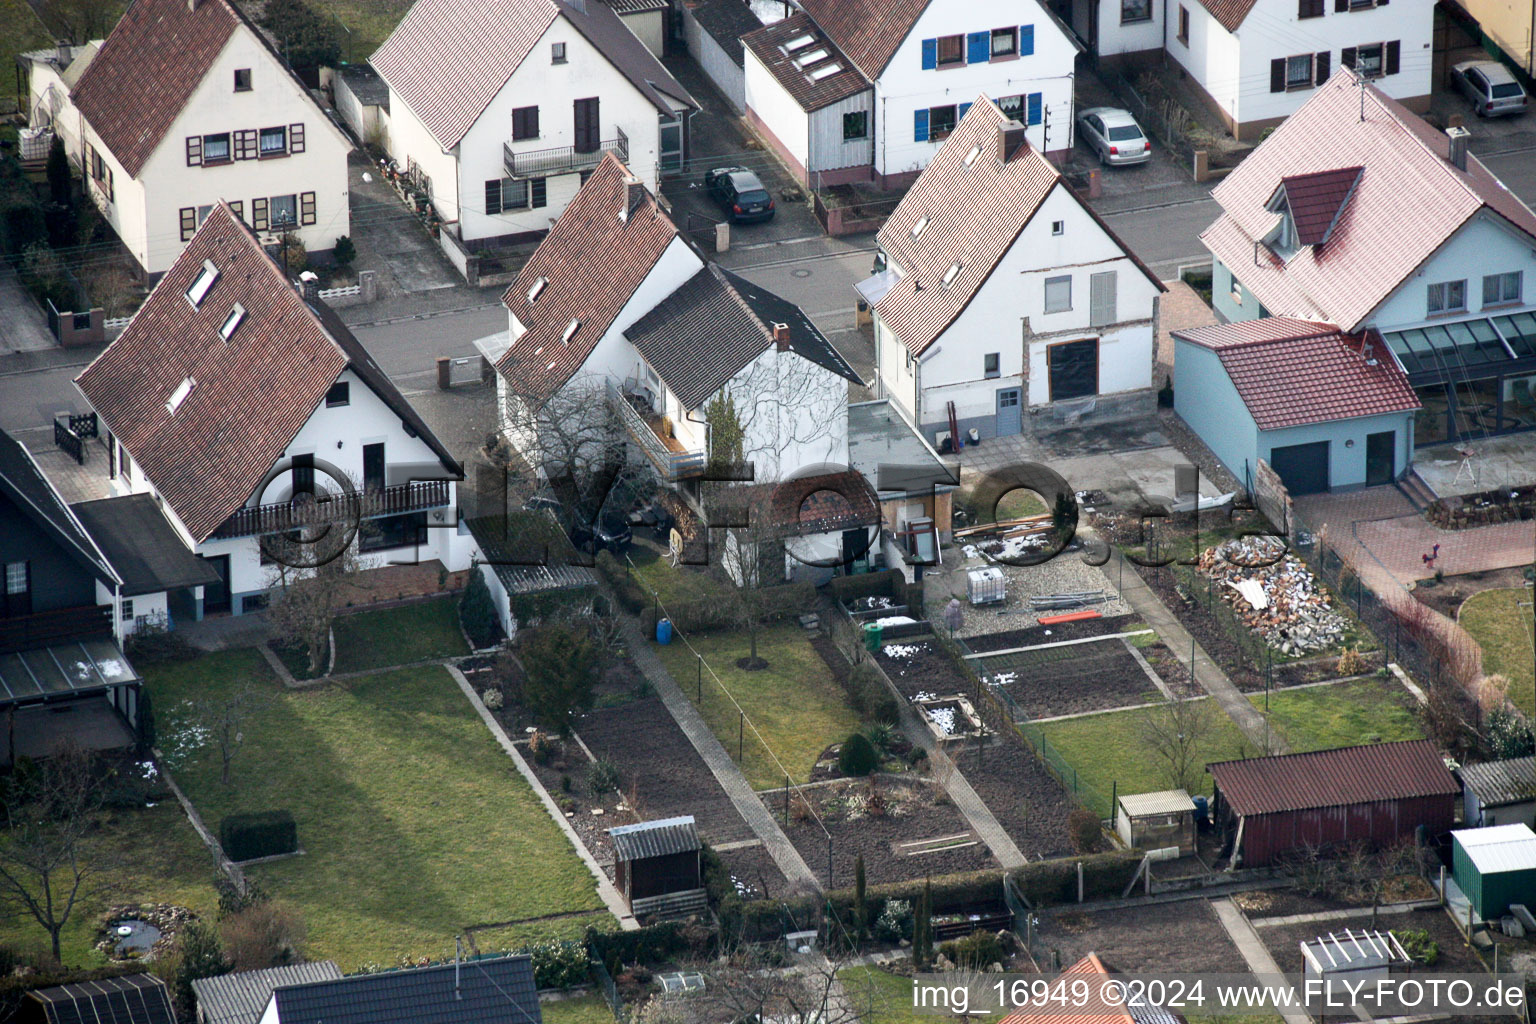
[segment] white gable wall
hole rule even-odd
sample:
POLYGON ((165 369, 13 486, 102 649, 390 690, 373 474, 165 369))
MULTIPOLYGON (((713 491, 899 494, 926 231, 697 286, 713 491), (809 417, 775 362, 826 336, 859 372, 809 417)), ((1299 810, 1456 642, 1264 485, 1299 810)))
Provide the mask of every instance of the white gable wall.
POLYGON ((444 151, 403 97, 391 89, 388 139, 390 157, 404 173, 413 161, 430 180, 433 204, 443 222, 453 222, 459 219, 458 163, 457 150, 444 151))
POLYGON ((1042 93, 1042 122, 1028 129, 1029 144, 1051 153, 1071 148, 1073 136, 1073 78, 1076 49, 1069 37, 1035 0, 972 0, 966 3, 931 2, 876 81, 875 169, 884 176, 920 170, 927 165, 942 140, 916 141, 914 111, 940 105, 970 103, 983 93, 993 98, 1042 93), (1026 24, 1034 26, 1034 51, 1033 55, 947 68, 923 69, 922 42, 927 39, 1026 24))
POLYGON ((807 113, 767 69, 750 49, 743 48, 745 99, 748 117, 772 133, 785 155, 793 161, 794 167, 802 176, 808 166, 809 120, 807 113))
POLYGON ((1382 330, 1392 330, 1447 319, 1443 317, 1430 318, 1427 308, 1427 292, 1429 284, 1466 280, 1467 316, 1479 313, 1496 316, 1536 306, 1536 260, 1531 239, 1516 231, 1495 215, 1484 212, 1473 217, 1456 232, 1368 318, 1367 323, 1382 330), (1517 271, 1522 273, 1522 302, 1484 309, 1482 280, 1484 275, 1500 274, 1517 271))
MULTIPOLYGON (((1241 49, 1237 37, 1227 31, 1198 0, 1158 0, 1167 3, 1166 49, 1169 54, 1230 118, 1236 119, 1243 86, 1243 65, 1241 49), (1179 38, 1180 10, 1188 12, 1189 32, 1186 39, 1179 38)), ((1262 87, 1268 89, 1268 65, 1264 67, 1262 87)), ((1259 15, 1257 5, 1251 16, 1259 15)), ((1296 14, 1293 3, 1292 18, 1296 14)))
POLYGON ((735 375, 723 390, 729 392, 744 428, 743 457, 754 464, 756 481, 762 482, 786 479, 802 468, 830 464, 846 466, 848 458, 847 407, 848 381, 791 351, 770 347, 735 375))
POLYGON ((1078 11, 1092 5, 1097 8, 1097 51, 1100 57, 1113 57, 1122 54, 1162 50, 1164 35, 1163 23, 1168 4, 1163 0, 1151 0, 1149 19, 1129 22, 1123 22, 1123 0, 1074 0, 1074 26, 1086 30, 1078 11))

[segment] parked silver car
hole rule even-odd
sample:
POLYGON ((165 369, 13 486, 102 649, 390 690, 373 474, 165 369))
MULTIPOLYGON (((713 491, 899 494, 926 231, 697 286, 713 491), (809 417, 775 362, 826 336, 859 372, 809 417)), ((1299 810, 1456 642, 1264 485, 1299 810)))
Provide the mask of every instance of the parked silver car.
POLYGON ((1472 60, 1455 65, 1452 70, 1452 80, 1458 90, 1472 103, 1475 113, 1481 117, 1519 114, 1526 109, 1528 98, 1524 88, 1506 67, 1496 61, 1484 60, 1472 60))
POLYGON ((1079 130, 1082 138, 1097 154, 1101 163, 1113 165, 1141 164, 1150 158, 1151 144, 1131 114, 1122 108, 1095 107, 1080 111, 1078 118, 1079 130))

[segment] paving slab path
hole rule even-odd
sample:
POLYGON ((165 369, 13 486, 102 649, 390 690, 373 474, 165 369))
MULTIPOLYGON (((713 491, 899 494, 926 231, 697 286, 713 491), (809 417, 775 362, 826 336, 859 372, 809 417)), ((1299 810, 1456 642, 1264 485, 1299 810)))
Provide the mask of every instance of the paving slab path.
POLYGON ((695 705, 688 698, 653 650, 633 617, 623 616, 621 628, 632 659, 711 771, 746 823, 756 835, 793 888, 816 894, 822 889, 816 877, 712 731, 695 705))
MULTIPOLYGON (((1211 905, 1218 919, 1241 954, 1253 974, 1271 980, 1283 973, 1249 920, 1230 898, 1211 901, 1211 905)), ((1286 1008, 1278 1011, 1287 1024, 1312 1024, 1312 1018, 1301 1010, 1286 1008)))

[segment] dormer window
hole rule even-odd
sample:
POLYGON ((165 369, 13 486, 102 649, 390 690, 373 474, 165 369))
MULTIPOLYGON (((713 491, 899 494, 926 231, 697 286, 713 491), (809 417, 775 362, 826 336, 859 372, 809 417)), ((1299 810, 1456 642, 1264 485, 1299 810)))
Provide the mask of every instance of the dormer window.
POLYGON ((196 387, 196 380, 188 376, 175 390, 166 403, 167 410, 174 414, 196 387))
POLYGON ((220 327, 220 334, 225 341, 229 341, 245 317, 246 311, 242 305, 236 303, 220 327))
POLYGON ((219 276, 219 272, 215 265, 209 260, 205 260, 201 269, 185 293, 187 298, 195 307, 199 307, 219 276))
POLYGON ((1279 221, 1263 240, 1264 244, 1274 253, 1282 259, 1289 259, 1297 250, 1299 246, 1295 220, 1283 187, 1278 189, 1265 208, 1270 212, 1279 214, 1279 221))
POLYGON ((573 318, 568 325, 563 334, 562 339, 562 343, 569 343, 578 331, 581 325, 581 320, 573 318))
POLYGON ((530 303, 535 302, 550 281, 547 277, 541 276, 533 283, 528 292, 527 298, 530 303))
POLYGON ((943 287, 947 288, 955 281, 963 266, 958 262, 954 262, 946 272, 942 280, 943 287))
POLYGON ((911 230, 911 237, 916 238, 920 237, 930 223, 929 218, 925 215, 920 218, 911 230))

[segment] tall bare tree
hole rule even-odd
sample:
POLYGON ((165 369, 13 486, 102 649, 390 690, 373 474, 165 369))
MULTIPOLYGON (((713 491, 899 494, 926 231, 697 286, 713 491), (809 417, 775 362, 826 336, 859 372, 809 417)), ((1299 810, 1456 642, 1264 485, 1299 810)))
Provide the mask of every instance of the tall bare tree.
POLYGON ((712 1024, 719 1021, 773 1021, 777 1024, 855 1024, 874 1019, 876 1015, 896 1008, 884 1006, 879 992, 872 983, 842 981, 840 971, 849 964, 841 958, 829 959, 820 955, 801 958, 789 967, 772 966, 761 953, 742 948, 719 960, 707 973, 705 991, 680 999, 654 998, 637 1013, 638 1024, 712 1024))
POLYGON ((622 429, 610 406, 605 380, 587 373, 574 378, 552 395, 520 393, 501 380, 501 429, 521 455, 548 484, 567 511, 587 523, 595 519, 623 470, 625 450, 622 429))
POLYGON ((1180 788, 1192 791, 1198 788, 1203 768, 1203 748, 1214 727, 1214 714, 1208 699, 1172 699, 1152 708, 1138 721, 1138 730, 1141 741, 1157 764, 1166 784, 1171 788, 1180 788))
POLYGON ((71 43, 84 44, 90 40, 104 37, 112 28, 125 5, 116 0, 45 0, 40 6, 40 12, 47 26, 62 38, 68 39, 71 43))
POLYGON ((94 756, 70 740, 59 744, 29 775, 13 776, 14 794, 6 803, 6 828, 0 835, 0 902, 18 907, 49 934, 54 960, 61 958, 61 934, 79 908, 110 891, 113 863, 91 841, 101 803, 97 761, 94 756))
POLYGON ((274 571, 269 585, 278 590, 267 614, 271 624, 277 632, 307 649, 309 673, 313 676, 321 674, 329 659, 331 630, 336 616, 349 600, 354 600, 369 587, 364 571, 372 567, 372 561, 357 554, 354 548, 349 547, 313 568, 280 567, 274 571))
POLYGON ((251 718, 271 702, 270 694, 253 684, 246 683, 229 692, 194 702, 194 720, 207 731, 221 758, 221 783, 227 785, 231 780, 231 764, 244 743, 244 728, 251 718))

